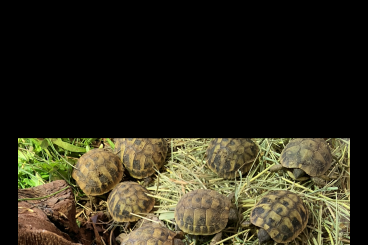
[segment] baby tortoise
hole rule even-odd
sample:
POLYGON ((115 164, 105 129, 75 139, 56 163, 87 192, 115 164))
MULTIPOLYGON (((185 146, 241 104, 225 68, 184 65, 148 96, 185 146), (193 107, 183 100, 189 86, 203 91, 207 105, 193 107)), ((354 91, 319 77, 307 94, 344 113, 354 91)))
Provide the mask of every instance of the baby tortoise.
POLYGON ((258 237, 260 245, 272 240, 278 243, 286 243, 293 240, 301 233, 308 223, 308 212, 307 208, 299 196, 289 191, 283 190, 278 191, 271 191, 260 200, 253 208, 250 215, 250 222, 244 222, 241 226, 251 228, 255 226, 258 230, 258 237))
POLYGON ((162 138, 115 138, 115 147, 114 151, 120 158, 122 162, 126 168, 129 172, 131 176, 137 179, 146 179, 146 183, 151 180, 147 178, 155 172, 154 167, 158 170, 164 165, 166 156, 168 150, 166 141, 162 138))
POLYGON ((139 228, 133 231, 127 235, 123 233, 118 236, 117 241, 121 241, 121 244, 128 245, 149 245, 153 244, 170 245, 184 245, 182 239, 185 237, 179 232, 175 232, 170 230, 164 226, 163 222, 158 219, 156 215, 150 214, 145 217, 154 221, 153 222, 141 219, 141 224, 135 224, 139 228))
POLYGON ((281 153, 280 160, 281 164, 271 167, 269 171, 274 172, 283 169, 293 169, 293 173, 291 176, 298 180, 302 180, 304 175, 306 177, 310 176, 315 183, 320 186, 325 186, 325 180, 329 181, 329 178, 323 174, 331 167, 332 161, 332 155, 330 151, 329 147, 325 140, 321 138, 295 138, 288 143, 281 153))
POLYGON ((77 168, 73 170, 72 175, 78 185, 82 190, 90 199, 91 205, 92 210, 93 208, 93 204, 92 197, 95 196, 101 195, 110 191, 122 180, 123 176, 124 169, 121 160, 113 153, 107 150, 103 149, 92 149, 86 153, 81 156, 75 166, 77 168))
POLYGON ((239 169, 243 174, 249 171, 259 151, 258 147, 251 139, 245 138, 213 138, 210 142, 206 152, 207 159, 207 163, 208 167, 220 177, 227 179, 233 179, 240 175, 238 171, 239 169))
MULTIPOLYGON (((227 197, 213 190, 203 189, 199 189, 187 193, 181 197, 176 206, 174 214, 175 220, 178 227, 179 228, 186 233, 194 235, 212 235, 220 232, 225 228, 228 223, 232 223, 238 221, 237 209, 231 202, 232 195, 227 197)), ((212 242, 221 240, 221 233, 214 237, 212 242)))
POLYGON ((86 195, 97 196, 108 192, 116 186, 121 180, 123 176, 124 169, 120 160, 115 154, 109 151, 102 149, 92 149, 80 157, 76 165, 75 164, 76 169, 73 170, 72 176, 76 181, 79 186, 86 195))
POLYGON ((140 217, 132 215, 131 213, 137 214, 143 216, 151 211, 153 207, 155 202, 154 198, 145 195, 150 192, 145 188, 135 182, 130 181, 126 181, 119 184, 113 189, 109 195, 107 200, 107 204, 108 210, 114 220, 118 222, 124 222, 137 221, 140 217))

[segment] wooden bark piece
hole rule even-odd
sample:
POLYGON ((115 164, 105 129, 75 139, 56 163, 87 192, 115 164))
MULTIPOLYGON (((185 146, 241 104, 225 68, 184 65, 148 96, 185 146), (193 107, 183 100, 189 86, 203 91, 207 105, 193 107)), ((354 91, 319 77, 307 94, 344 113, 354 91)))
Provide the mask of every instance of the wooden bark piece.
MULTIPOLYGON (((59 230, 58 226, 70 234, 75 233, 77 236, 79 229, 75 220, 75 213, 74 196, 70 187, 60 192, 45 199, 18 201, 18 245, 30 245, 37 244, 41 245, 46 244, 51 245, 55 244, 66 245, 75 245, 80 243, 73 243, 73 242, 69 235, 59 230)), ((29 198, 34 198, 46 196, 68 187, 67 183, 63 180, 58 180, 53 182, 32 188, 18 190, 18 199, 29 198)))
MULTIPOLYGON (((60 226, 66 230, 64 231, 72 232, 76 234, 80 231, 76 223, 75 218, 76 213, 74 201, 74 195, 71 188, 67 188, 67 189, 48 198, 37 200, 27 200, 27 202, 34 205, 43 211, 53 223, 60 226)), ((60 190, 68 186, 68 184, 63 180, 57 180, 52 182, 42 185, 36 187, 18 190, 18 199, 29 198, 35 198, 40 197, 47 196, 60 190)))
POLYGON ((24 201, 18 203, 18 245, 51 245, 55 244, 66 245, 75 245, 78 243, 73 243, 70 238, 68 234, 62 232, 51 222, 49 220, 42 210, 24 201))

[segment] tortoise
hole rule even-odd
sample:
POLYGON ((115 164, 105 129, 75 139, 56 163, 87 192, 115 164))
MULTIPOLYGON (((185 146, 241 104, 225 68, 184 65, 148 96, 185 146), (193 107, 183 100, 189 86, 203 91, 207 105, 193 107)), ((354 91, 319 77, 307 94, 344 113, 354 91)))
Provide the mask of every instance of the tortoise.
POLYGON ((329 181, 329 178, 323 174, 331 167, 332 161, 332 155, 330 151, 329 147, 327 143, 324 139, 320 138, 295 138, 288 143, 281 153, 280 158, 281 164, 271 167, 269 171, 273 172, 277 171, 281 169, 293 169, 293 173, 291 176, 298 180, 308 179, 302 176, 306 177, 310 176, 312 180, 316 184, 320 186, 325 186, 325 180, 329 181))
POLYGON ((108 210, 114 220, 118 222, 131 222, 136 221, 141 218, 131 214, 131 212, 135 214, 142 215, 141 213, 147 213, 151 211, 155 203, 155 199, 146 195, 150 192, 144 187, 135 182, 130 181, 126 181, 118 184, 110 193, 107 200, 107 204, 108 210))
POLYGON ((163 166, 168 150, 166 141, 162 138, 115 138, 115 147, 114 151, 120 158, 122 162, 126 168, 129 172, 131 176, 137 179, 143 179, 148 177, 152 175, 155 171, 153 167, 155 166, 158 170, 163 166))
POLYGON ((293 240, 301 233, 308 223, 308 210, 300 197, 292 192, 285 190, 280 190, 276 191, 271 191, 260 199, 260 201, 252 208, 250 216, 250 221, 244 222, 241 226, 250 228, 254 227, 258 229, 258 237, 260 245, 272 240, 278 243, 286 243, 293 240))
POLYGON ((175 232, 170 230, 164 226, 163 222, 158 219, 158 217, 152 214, 150 214, 146 217, 158 223, 153 223, 153 222, 141 219, 140 221, 143 221, 141 225, 136 224, 137 227, 140 227, 127 235, 123 233, 118 236, 117 241, 121 241, 121 244, 128 245, 147 245, 152 244, 173 245, 171 244, 180 245, 185 245, 181 239, 185 237, 179 232, 175 232))
POLYGON ((247 138, 213 138, 210 142, 206 152, 207 162, 208 167, 220 177, 227 179, 233 179, 239 176, 238 168, 242 173, 248 172, 257 156, 259 149, 255 143, 251 139, 247 138))
POLYGON ((77 168, 72 171, 72 176, 76 181, 79 186, 86 195, 90 196, 94 196, 101 195, 110 191, 122 180, 123 176, 124 168, 120 159, 115 154, 110 151, 103 149, 92 149, 86 153, 81 156, 75 166, 77 168))
POLYGON ((232 194, 227 197, 213 190, 203 189, 199 189, 188 192, 181 197, 177 204, 174 212, 174 216, 177 227, 186 233, 193 235, 210 235, 218 233, 213 239, 217 239, 219 241, 221 238, 221 231, 225 228, 228 223, 235 223, 238 219, 237 208, 231 202, 232 194))

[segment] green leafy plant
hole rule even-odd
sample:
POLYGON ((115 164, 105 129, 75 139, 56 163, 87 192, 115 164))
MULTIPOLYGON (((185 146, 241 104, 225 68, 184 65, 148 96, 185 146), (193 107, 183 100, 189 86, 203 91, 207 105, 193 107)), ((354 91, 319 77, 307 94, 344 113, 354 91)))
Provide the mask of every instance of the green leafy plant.
POLYGON ((58 179, 63 179, 73 186, 71 182, 71 174, 75 164, 81 155, 93 148, 92 143, 99 138, 18 138, 18 188, 25 188, 34 187, 58 179))

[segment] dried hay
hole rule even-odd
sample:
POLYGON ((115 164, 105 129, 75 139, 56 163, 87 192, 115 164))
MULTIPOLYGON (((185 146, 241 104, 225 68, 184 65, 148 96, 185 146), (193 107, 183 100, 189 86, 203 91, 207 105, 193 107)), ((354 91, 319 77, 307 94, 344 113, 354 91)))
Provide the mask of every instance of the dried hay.
MULTIPOLYGON (((236 225, 235 230, 229 227, 223 230, 222 240, 216 244, 258 244, 257 236, 248 229, 246 230, 239 225, 242 221, 249 220, 250 211, 257 201, 270 190, 289 190, 299 195, 309 208, 310 219, 306 228, 291 244, 309 245, 328 244, 336 245, 345 244, 350 244, 350 139, 332 138, 326 139, 330 146, 333 156, 333 163, 326 175, 338 177, 320 189, 310 180, 296 183, 286 172, 271 173, 267 170, 275 164, 279 164, 278 160, 281 152, 290 139, 286 138, 259 138, 253 139, 261 149, 258 157, 259 163, 256 167, 255 163, 249 172, 235 180, 224 180, 211 171, 206 165, 205 153, 210 139, 196 138, 167 139, 170 150, 167 157, 167 163, 164 168, 157 172, 155 181, 150 184, 148 188, 156 199, 156 205, 154 211, 170 230, 175 230, 174 208, 181 196, 190 191, 197 189, 210 189, 215 190, 225 195, 235 192, 235 202, 243 218, 236 225)), ((193 236, 186 235, 186 244, 194 244, 193 236)), ((199 244, 209 244, 210 236, 206 236, 205 242, 199 242, 199 244)))

